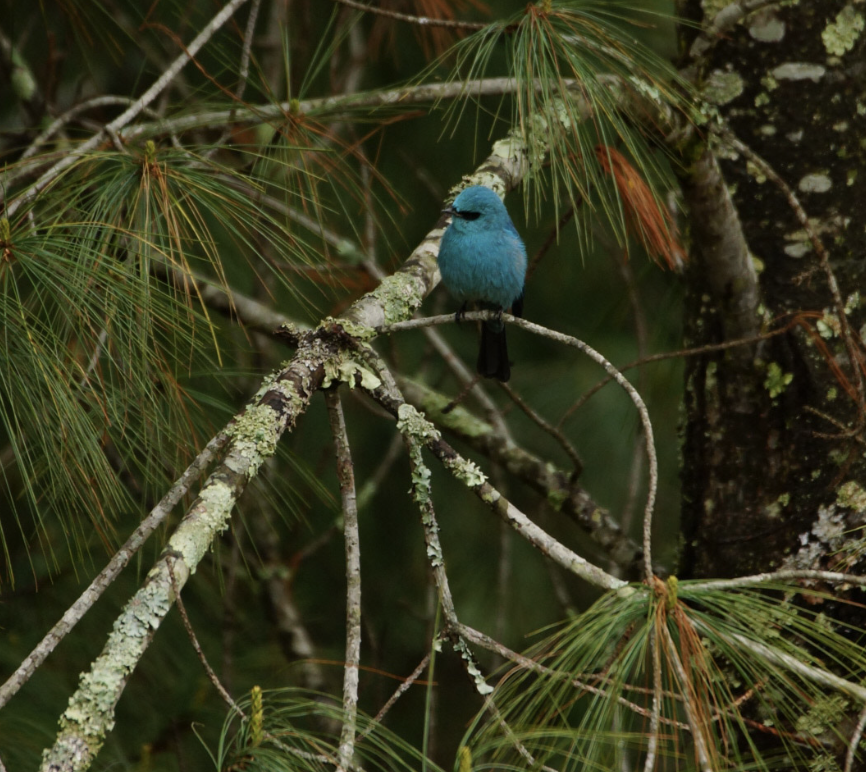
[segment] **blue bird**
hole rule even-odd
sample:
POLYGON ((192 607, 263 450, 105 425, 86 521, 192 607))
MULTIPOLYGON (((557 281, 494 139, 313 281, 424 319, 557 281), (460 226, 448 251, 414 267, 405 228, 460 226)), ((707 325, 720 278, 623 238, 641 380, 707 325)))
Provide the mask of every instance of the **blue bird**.
MULTIPOLYGON (((442 281, 456 299, 464 302, 457 319, 470 301, 482 308, 502 312, 511 308, 515 316, 522 316, 524 285, 527 263, 525 247, 502 201, 496 193, 484 186, 472 186, 463 190, 445 212, 453 217, 441 239, 438 260, 442 281)), ((477 368, 482 376, 506 381, 511 377, 504 322, 499 318, 483 322, 477 368)))

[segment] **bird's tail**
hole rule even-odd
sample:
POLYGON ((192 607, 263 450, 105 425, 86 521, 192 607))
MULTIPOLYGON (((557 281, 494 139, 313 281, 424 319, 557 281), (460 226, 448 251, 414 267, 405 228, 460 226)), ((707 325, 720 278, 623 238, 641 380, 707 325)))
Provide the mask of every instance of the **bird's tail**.
POLYGON ((507 347, 505 326, 500 322, 500 329, 491 329, 486 322, 481 324, 481 341, 477 364, 477 370, 483 376, 489 378, 495 378, 503 382, 509 381, 510 375, 510 366, 507 347))

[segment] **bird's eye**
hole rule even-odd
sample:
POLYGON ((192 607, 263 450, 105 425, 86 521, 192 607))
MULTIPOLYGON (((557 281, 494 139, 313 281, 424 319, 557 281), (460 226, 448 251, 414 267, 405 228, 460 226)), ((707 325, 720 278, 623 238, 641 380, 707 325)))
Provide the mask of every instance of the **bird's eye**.
POLYGON ((464 211, 466 212, 460 212, 458 216, 463 219, 471 221, 480 218, 480 212, 464 211))

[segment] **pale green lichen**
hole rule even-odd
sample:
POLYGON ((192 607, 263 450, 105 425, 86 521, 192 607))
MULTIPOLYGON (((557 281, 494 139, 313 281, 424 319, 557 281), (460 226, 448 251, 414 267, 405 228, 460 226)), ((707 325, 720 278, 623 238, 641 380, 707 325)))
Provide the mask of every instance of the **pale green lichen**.
POLYGON ((70 758, 74 758, 77 768, 86 769, 103 745, 105 737, 114 727, 114 707, 130 672, 135 668, 150 640, 151 632, 161 624, 171 606, 167 581, 152 581, 154 574, 164 568, 164 564, 160 564, 148 573, 148 580, 125 607, 116 621, 102 653, 94 662, 89 672, 82 676, 79 684, 60 720, 60 731, 54 746, 43 753, 43 769, 56 764, 56 768, 68 768, 70 758))
POLYGON ((841 768, 835 756, 829 753, 824 752, 820 752, 810 758, 808 762, 808 768, 809 772, 841 772, 841 768))
MULTIPOLYGON (((409 318, 420 305, 424 298, 422 283, 416 280, 411 274, 403 272, 397 272, 384 278, 379 285, 372 292, 368 294, 367 299, 373 301, 381 308, 383 316, 380 324, 389 324, 409 318)), ((341 319, 339 324, 343 324, 345 320, 341 319)))
POLYGON ((774 362, 770 362, 767 368, 767 376, 763 384, 773 399, 783 393, 787 387, 793 380, 793 374, 789 373, 784 373, 779 365, 774 362))
POLYGON ((372 391, 381 385, 381 379, 371 370, 348 356, 337 356, 326 360, 323 364, 325 373, 322 383, 322 388, 328 388, 335 383, 346 383, 350 388, 354 388, 358 379, 362 388, 372 391))
POLYGON ((829 339, 840 335, 841 331, 841 326, 838 317, 825 308, 822 318, 816 321, 816 327, 822 338, 829 339))
POLYGON ((798 184, 799 191, 810 193, 823 193, 829 191, 832 187, 832 181, 828 173, 824 171, 808 174, 801 178, 798 184))
POLYGON ((232 441, 232 456, 244 458, 246 469, 236 469, 233 471, 242 471, 249 477, 255 475, 264 460, 272 456, 275 452, 280 433, 279 414, 270 405, 258 404, 249 407, 237 420, 231 431, 232 441))
POLYGON ((756 183, 763 184, 768 180, 762 168, 750 160, 746 164, 747 168, 747 172, 752 176, 756 183))
POLYGON ((712 18, 730 5, 729 0, 701 0, 701 6, 707 18, 712 18))
POLYGON ((494 687, 486 683, 483 675, 476 665, 471 653, 462 638, 454 643, 454 649, 465 661, 468 674, 472 677, 475 683, 477 691, 483 696, 488 695, 494 691, 494 687))
POLYGON ((821 35, 824 46, 828 53, 833 56, 841 56, 853 49, 858 39, 866 26, 863 15, 856 11, 853 5, 849 4, 842 9, 833 22, 829 23, 821 35))
POLYGON ((476 487, 481 485, 486 482, 487 478, 478 465, 471 461, 465 459, 452 464, 452 469, 457 477, 470 487, 476 487))
POLYGON ((634 85, 636 90, 642 95, 658 105, 665 105, 668 104, 658 88, 647 81, 641 78, 634 76, 630 76, 629 81, 634 85))
POLYGON ((837 492, 837 503, 841 506, 860 512, 866 510, 866 491, 856 481, 849 481, 842 485, 837 492))
POLYGON ((780 65, 771 71, 772 76, 778 81, 783 80, 799 81, 800 80, 810 80, 817 82, 822 78, 826 72, 826 68, 820 65, 798 62, 791 62, 780 65))
POLYGON ((816 700, 807 713, 796 720, 796 727, 798 734, 815 737, 819 737, 827 733, 835 732, 842 723, 848 720, 849 701, 839 694, 834 694, 816 700))
POLYGON ((753 22, 749 26, 749 33, 752 38, 761 42, 780 42, 784 37, 786 28, 785 22, 779 19, 775 14, 769 13, 755 15, 753 22))
POLYGON ((704 84, 703 93, 704 99, 713 105, 723 105, 732 101, 741 95, 744 89, 744 82, 741 76, 735 72, 726 72, 719 70, 713 70, 704 84))
POLYGON ((775 519, 781 517, 782 511, 790 502, 790 494, 786 493, 782 493, 774 502, 765 507, 765 512, 768 517, 775 519))
POLYGON ((547 494, 547 500, 551 507, 556 511, 560 511, 562 506, 569 497, 569 493, 567 489, 550 489, 547 494))
POLYGON ((420 453, 414 459, 413 470, 411 476, 412 492, 413 500, 417 503, 425 503, 429 500, 431 491, 431 480, 432 474, 429 468, 421 462, 420 453))
POLYGON ((770 75, 764 75, 760 80, 761 85, 769 92, 774 90, 779 87, 778 81, 770 75))
POLYGON ((231 512, 236 502, 236 496, 231 486, 219 480, 213 480, 203 489, 196 504, 169 540, 168 547, 182 556, 186 569, 193 573, 211 545, 215 536, 228 528, 231 512))
POLYGON ((323 324, 328 325, 339 325, 346 333, 360 341, 364 342, 368 342, 374 339, 377 335, 376 331, 371 327, 357 323, 347 319, 334 319, 329 317, 324 320, 323 324))
POLYGON ((403 434, 407 434, 416 438, 423 443, 439 440, 441 436, 439 432, 427 418, 415 408, 411 405, 404 403, 398 407, 398 412, 397 429, 403 434))

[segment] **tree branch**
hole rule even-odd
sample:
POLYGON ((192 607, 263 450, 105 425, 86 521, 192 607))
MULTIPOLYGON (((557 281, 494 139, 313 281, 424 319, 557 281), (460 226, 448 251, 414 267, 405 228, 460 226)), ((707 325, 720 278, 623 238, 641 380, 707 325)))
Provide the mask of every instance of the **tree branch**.
POLYGON ((148 515, 133 532, 124 544, 115 554, 107 565, 92 581, 88 587, 64 614, 0 688, 0 708, 2 708, 29 678, 60 642, 74 627, 111 584, 151 534, 164 520, 203 472, 207 466, 228 441, 233 423, 231 423, 212 439, 148 515))
POLYGON ((343 688, 343 723, 338 754, 338 772, 349 769, 354 751, 357 715, 361 636, 361 580, 360 547, 357 504, 353 466, 345 421, 340 399, 337 391, 326 391, 325 397, 337 460, 337 472, 340 485, 343 515, 346 562, 347 591, 346 600, 346 641, 343 688))

